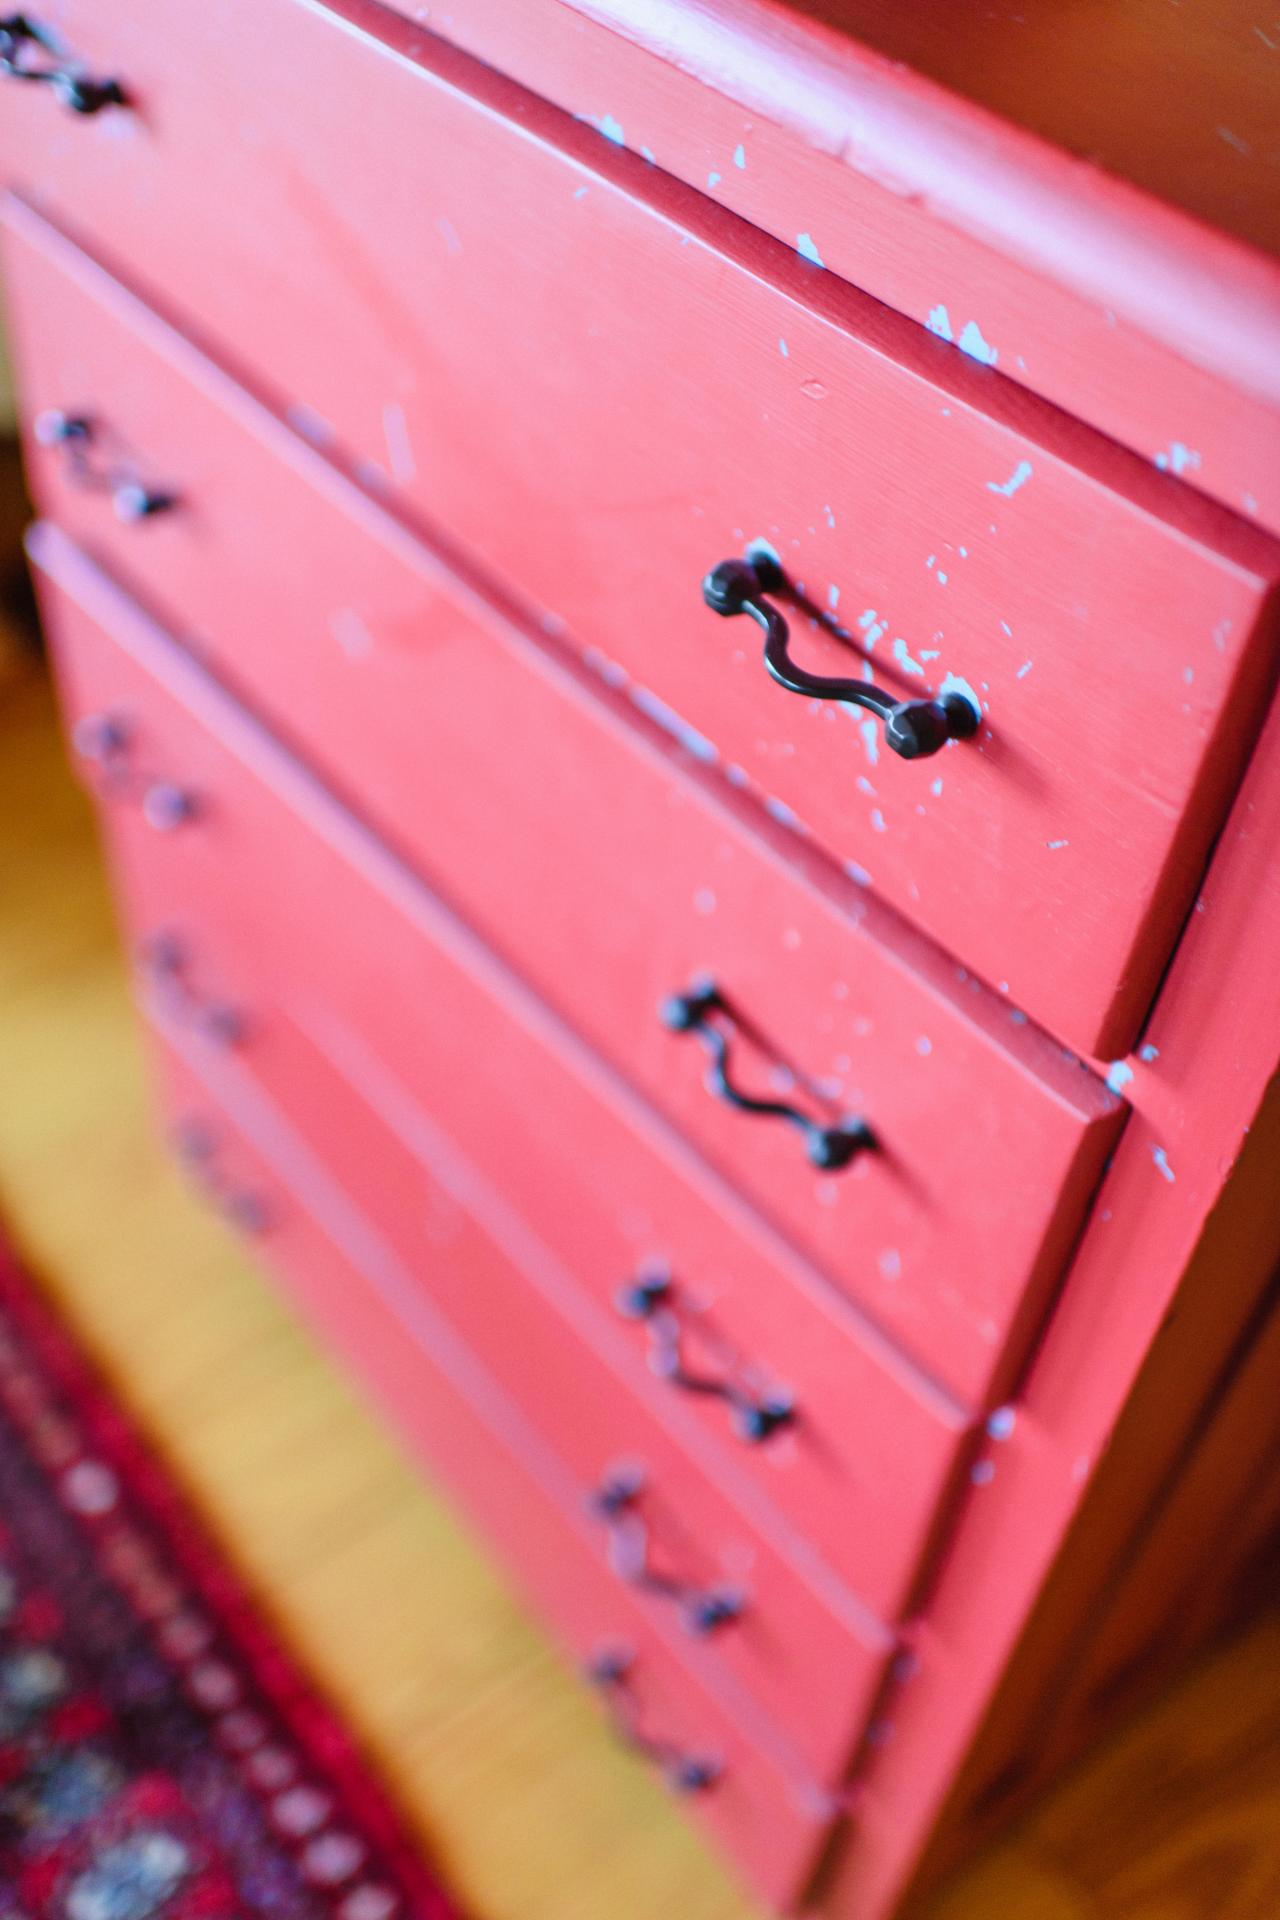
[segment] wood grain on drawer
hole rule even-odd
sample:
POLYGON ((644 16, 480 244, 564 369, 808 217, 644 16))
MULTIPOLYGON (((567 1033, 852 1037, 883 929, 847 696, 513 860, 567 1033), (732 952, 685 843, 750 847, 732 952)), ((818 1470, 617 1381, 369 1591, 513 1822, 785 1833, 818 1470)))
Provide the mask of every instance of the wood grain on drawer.
POLYGON ((358 1145, 344 1174, 367 1199, 393 1187, 380 1207, 428 1265, 434 1217, 412 1197, 435 1163, 466 1167, 487 1220, 511 1213, 599 1353, 711 1473, 732 1481, 736 1499, 808 1566, 808 1578, 890 1617, 904 1605, 967 1433, 967 1418, 779 1242, 505 970, 51 527, 35 539, 74 737, 94 751, 106 715, 131 731, 128 761, 99 770, 97 782, 146 991, 214 1052, 237 1049, 285 1096, 290 1086, 321 1128, 333 1076, 321 1073, 321 1048, 365 1099, 347 1118, 358 1145), (652 1258, 662 1258, 761 1374, 795 1393, 798 1419, 757 1447, 728 1428, 722 1408, 653 1375, 636 1328, 615 1312, 615 1294, 652 1258))
POLYGON ((156 1033, 153 1048, 164 1107, 179 1146, 214 1206, 227 1213, 229 1196, 254 1196, 253 1244, 295 1301, 358 1376, 407 1441, 484 1531, 572 1657, 586 1668, 607 1650, 629 1655, 625 1692, 615 1710, 633 1716, 637 1734, 659 1750, 648 1758, 683 1797, 764 1898, 784 1904, 799 1892, 837 1808, 834 1798, 785 1768, 767 1728, 745 1728, 680 1630, 640 1607, 604 1566, 577 1498, 573 1471, 508 1398, 365 1217, 244 1073, 231 1062, 203 1060, 199 1075, 176 1044, 156 1033))
MULTIPOLYGON (((348 20, 296 0, 227 0, 176 25, 157 0, 139 0, 119 45, 146 110, 76 147, 77 126, 44 135, 10 170, 87 225, 323 433, 433 517, 712 742, 717 754, 1015 1001, 1086 1051, 1117 1054, 1133 1044, 1251 737, 1269 664, 1257 627, 1277 549, 1231 516, 1009 386, 999 374, 930 337, 383 9, 353 5, 348 20), (803 662, 822 674, 872 671, 907 695, 956 678, 983 702, 983 734, 926 763, 899 764, 842 706, 802 701, 769 683, 745 622, 718 623, 699 599, 704 571, 757 536, 767 539, 843 633, 799 627, 803 662)), ((86 8, 91 53, 111 36, 86 8)))
POLYGON ((20 307, 47 317, 29 331, 27 362, 33 410, 70 405, 96 420, 101 460, 175 495, 175 510, 140 522, 120 522, 107 495, 83 486, 63 447, 35 447, 34 478, 47 507, 114 568, 434 881, 575 1027, 618 1064, 802 1250, 958 1396, 977 1403, 1005 1390, 1050 1298, 1123 1110, 1102 1085, 1012 1011, 774 823, 750 830, 751 808, 623 700, 517 629, 169 329, 24 214, 10 237, 20 307), (864 1114, 878 1145, 836 1174, 814 1170, 798 1130, 732 1109, 706 1092, 703 1045, 663 1027, 659 1004, 709 973, 735 1016, 725 1027, 734 1082, 836 1125, 850 1109, 864 1114))

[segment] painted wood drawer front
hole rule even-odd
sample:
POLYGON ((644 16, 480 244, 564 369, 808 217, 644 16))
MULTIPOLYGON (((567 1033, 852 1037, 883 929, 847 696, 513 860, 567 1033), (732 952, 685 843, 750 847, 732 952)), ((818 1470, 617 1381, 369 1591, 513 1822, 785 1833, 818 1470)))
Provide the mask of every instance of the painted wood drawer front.
POLYGON ((955 1394, 972 1405, 1004 1390, 1041 1318, 1122 1115, 1120 1104, 1055 1045, 773 823, 751 831, 751 808, 611 691, 500 617, 321 458, 29 214, 12 215, 8 252, 33 415, 68 409, 97 421, 98 463, 174 496, 172 512, 122 522, 107 493, 87 487, 65 444, 33 445, 32 475, 48 509, 124 577, 396 844, 603 1054, 609 1055, 799 1247, 955 1394), (864 1113, 879 1145, 836 1173, 814 1169, 799 1131, 710 1097, 702 1041, 665 1028, 658 1006, 705 974, 715 978, 738 1020, 724 1021, 734 1081, 835 1123, 850 1109, 864 1113))
MULTIPOLYGON (((829 1578, 811 1578, 813 1555, 776 1545, 698 1465, 662 1420, 668 1411, 625 1345, 581 1333, 563 1265, 448 1140, 435 1137, 420 1158, 397 1145, 362 1090, 355 1090, 289 1024, 301 993, 282 990, 283 1007, 255 1001, 256 1040, 243 1051, 243 1065, 365 1215, 461 1338, 562 1461, 598 1557, 649 1612, 672 1620, 762 1739, 766 1728, 795 1773, 836 1783, 846 1770, 894 1649, 894 1634, 829 1578)), ((418 1138, 438 1132, 424 1115, 416 1128, 418 1138)), ((308 1026, 323 1031, 325 1012, 309 1012, 308 1026)), ((152 1006, 163 1024, 163 995, 152 1006)))
POLYGON ((701 734, 740 778, 794 812, 822 843, 1030 1013, 1086 1051, 1119 1054, 1134 1041, 1256 722, 1269 648, 1254 631, 1277 549, 1226 513, 1032 399, 626 153, 379 7, 348 0, 347 19, 299 0, 225 0, 176 19, 158 0, 137 0, 126 20, 78 0, 64 24, 91 63, 120 72, 140 103, 76 125, 47 99, 16 101, 5 165, 36 196, 61 206, 241 357, 308 422, 433 516, 701 734), (867 670, 904 696, 959 678, 983 701, 982 734, 926 763, 900 761, 842 704, 797 698, 768 681, 750 623, 718 620, 701 603, 702 574, 762 536, 844 634, 798 627, 803 664, 827 676, 867 670))
POLYGON ((631 1718, 637 1738, 655 1744, 647 1759, 666 1778, 766 1900, 785 1905, 800 1891, 836 1809, 831 1797, 783 1768, 772 1745, 751 1740, 676 1623, 665 1623, 621 1588, 602 1561, 570 1467, 500 1390, 487 1368, 467 1349, 417 1281, 233 1058, 202 1057, 198 1074, 182 1047, 156 1032, 152 1049, 174 1143, 210 1202, 241 1230, 310 1320, 503 1555, 511 1571, 575 1660, 587 1669, 615 1650, 629 1656, 623 1685, 608 1690, 620 1722, 631 1718))
POLYGON ((470 1168, 489 1223, 518 1218, 597 1351, 710 1474, 720 1476, 828 1592, 854 1590, 883 1618, 901 1610, 969 1429, 965 1416, 757 1223, 716 1178, 465 931, 51 527, 32 541, 39 567, 61 584, 48 598, 78 751, 100 754, 104 724, 127 731, 133 746, 119 771, 92 769, 109 824, 115 864, 152 989, 214 1047, 235 1040, 280 1100, 299 1100, 303 1124, 323 1129, 331 1087, 318 1053, 362 1094, 344 1122, 366 1145, 342 1172, 367 1200, 393 1187, 408 1218, 393 1224, 424 1267, 432 1267, 431 1222, 411 1198, 436 1162, 470 1168), (619 1313, 616 1296, 657 1260, 672 1271, 682 1307, 708 1310, 687 1351, 701 1371, 717 1335, 733 1346, 754 1385, 790 1389, 798 1416, 758 1445, 739 1435, 723 1404, 650 1370, 648 1327, 619 1313))

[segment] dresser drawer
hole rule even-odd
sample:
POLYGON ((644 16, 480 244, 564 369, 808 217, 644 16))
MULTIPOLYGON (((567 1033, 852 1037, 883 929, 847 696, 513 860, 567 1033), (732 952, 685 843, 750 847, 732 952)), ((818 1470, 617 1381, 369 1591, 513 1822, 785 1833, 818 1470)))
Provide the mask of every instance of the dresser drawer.
POLYGON ((140 104, 75 124, 49 100, 18 98, 9 170, 207 325, 303 421, 452 529, 566 627, 701 733, 737 777, 774 800, 987 980, 1078 1047, 1104 1056, 1130 1047, 1191 896, 1258 712, 1271 649, 1255 630, 1277 549, 1227 514, 1060 416, 567 118, 379 7, 349 0, 342 17, 298 0, 229 0, 177 19, 156 0, 138 0, 126 21, 80 0, 64 23, 91 62, 120 72, 140 104), (826 677, 871 674, 902 696, 961 682, 982 701, 983 728, 929 763, 897 760, 868 716, 782 691, 765 676, 754 626, 708 613, 698 587, 708 567, 764 537, 841 634, 795 621, 803 665, 826 677))
MULTIPOLYGON (((839 1579, 884 1618, 902 1609, 968 1432, 966 1418, 778 1241, 598 1062, 401 868, 50 527, 32 545, 49 584, 47 602, 73 731, 81 748, 99 752, 104 717, 130 733, 127 759, 96 772, 116 865, 150 991, 212 1046, 236 1041, 279 1098, 298 1100, 304 1122, 324 1128, 335 1076, 320 1074, 320 1050, 364 1098, 343 1123, 360 1129, 361 1152, 332 1149, 362 1197, 395 1191, 379 1208, 389 1218, 408 1207, 422 1266, 430 1266, 431 1217, 414 1210, 413 1190, 436 1162, 471 1170, 487 1219, 519 1218, 598 1350, 701 1462, 734 1482, 736 1498, 809 1554, 813 1581, 839 1579), (647 1366, 648 1329, 619 1315, 615 1296, 658 1260, 675 1276, 679 1298, 733 1344, 753 1384, 792 1392, 798 1417, 754 1445, 713 1397, 686 1393, 647 1366), (411 1164, 391 1136, 399 1132, 421 1164, 411 1164)), ((711 1336, 698 1328, 688 1359, 703 1369, 711 1336)))
POLYGON ((123 522, 57 445, 34 448, 34 479, 47 506, 117 570, 386 835, 396 841, 562 1014, 623 1069, 791 1239, 960 1398, 979 1403, 1004 1389, 1042 1315, 1123 1112, 1116 1100, 1051 1043, 782 830, 751 831, 738 800, 632 708, 497 614, 316 454, 67 245, 22 214, 9 235, 17 309, 42 317, 25 332, 33 409, 72 408, 95 420, 105 466, 175 498, 173 511, 123 522), (833 1124, 854 1108, 866 1116, 878 1146, 835 1173, 815 1170, 799 1129, 713 1100, 704 1084, 708 1035, 670 1033, 658 1007, 704 975, 720 983, 732 1083, 833 1124))
MULTIPOLYGON (((835 1783, 846 1769, 894 1648, 894 1635, 829 1578, 811 1580, 813 1556, 781 1547, 743 1512, 662 1423, 644 1374, 626 1352, 581 1330, 560 1263, 448 1141, 436 1140, 428 1159, 400 1151, 361 1096, 289 1029, 288 1014, 260 1001, 254 1010, 261 1042, 245 1049, 243 1068, 364 1215, 430 1300, 561 1462, 595 1551, 617 1582, 634 1590, 644 1609, 674 1622, 680 1634, 698 1647, 707 1673, 741 1700, 742 1711, 774 1729, 795 1771, 835 1783)), ((162 1027, 168 1024, 162 1002, 152 1008, 162 1027)))
POLYGON ((664 1623, 619 1586, 600 1557, 571 1470, 460 1341, 418 1283, 233 1060, 204 1057, 197 1073, 181 1046, 155 1034, 153 1048, 161 1095, 175 1144, 199 1188, 241 1231, 398 1428, 497 1546, 511 1570, 570 1652, 589 1671, 608 1653, 625 1655, 623 1683, 605 1690, 621 1726, 627 1719, 655 1751, 646 1755, 767 1899, 784 1905, 798 1894, 837 1808, 834 1798, 785 1768, 767 1728, 754 1740, 706 1672, 708 1661, 676 1625, 664 1623))

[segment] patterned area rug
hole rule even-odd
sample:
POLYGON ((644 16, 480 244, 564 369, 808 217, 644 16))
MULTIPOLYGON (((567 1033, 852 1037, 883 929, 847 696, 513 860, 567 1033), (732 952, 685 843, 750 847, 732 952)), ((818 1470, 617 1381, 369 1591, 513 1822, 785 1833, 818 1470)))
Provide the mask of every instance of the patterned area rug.
POLYGON ((19 1271, 0 1251, 0 1917, 12 1920, 456 1920, 457 1910, 422 1862, 347 1733, 294 1667, 170 1481, 19 1271))

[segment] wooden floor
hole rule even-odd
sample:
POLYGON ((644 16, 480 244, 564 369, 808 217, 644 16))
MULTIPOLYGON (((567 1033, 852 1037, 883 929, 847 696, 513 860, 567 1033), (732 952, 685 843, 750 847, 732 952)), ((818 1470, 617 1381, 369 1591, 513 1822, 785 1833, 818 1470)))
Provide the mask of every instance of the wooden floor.
MULTIPOLYGON (((0 1214, 126 1399, 149 1428, 299 1652, 357 1724, 449 1875, 482 1920, 743 1920, 753 1912, 638 1766, 608 1745, 593 1707, 453 1516, 428 1492, 224 1232, 183 1189, 153 1141, 120 960, 87 811, 62 765, 47 687, 33 666, 6 669, 0 648, 0 1214)), ((1280 1623, 1270 1621, 1197 1671, 1174 1696, 1101 1754, 928 1909, 937 1920, 1280 1920, 1280 1623)))

